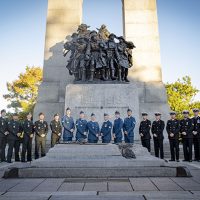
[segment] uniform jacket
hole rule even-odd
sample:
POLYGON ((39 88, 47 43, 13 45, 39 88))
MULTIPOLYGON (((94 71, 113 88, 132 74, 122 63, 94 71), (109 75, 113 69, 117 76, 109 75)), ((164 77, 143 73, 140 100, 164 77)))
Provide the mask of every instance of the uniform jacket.
POLYGON ((63 133, 63 137, 73 137, 73 132, 69 131, 72 129, 75 129, 75 126, 74 121, 72 117, 69 117, 65 115, 66 116, 63 116, 62 120, 62 124, 64 128, 63 133))
POLYGON ((181 134, 181 137, 184 139, 190 138, 191 140, 193 137, 193 130, 194 126, 193 124, 193 120, 189 118, 185 119, 182 119, 180 122, 180 132, 183 133, 181 132, 186 132, 186 135, 181 134))
POLYGON ((131 116, 132 117, 128 117, 124 119, 123 128, 124 133, 126 130, 127 132, 129 137, 133 137, 134 135, 134 130, 136 122, 135 118, 131 116))
POLYGON ((171 119, 167 121, 167 124, 166 128, 168 135, 168 139, 179 139, 180 127, 180 121, 176 119, 173 120, 171 119), (174 135, 172 138, 170 135, 172 132, 174 135))
POLYGON ((8 122, 6 118, 0 117, 0 137, 6 137, 5 133, 7 130, 7 124, 8 122))
POLYGON ((83 133, 87 133, 88 129, 87 128, 87 121, 84 119, 77 119, 76 122, 76 131, 77 129, 76 133, 76 137, 77 139, 81 138, 85 138, 83 139, 88 138, 86 137, 88 136, 83 133))
POLYGON ((144 120, 140 122, 139 130, 140 131, 138 132, 143 134, 143 136, 141 136, 141 140, 146 140, 151 139, 150 131, 151 129, 151 121, 147 119, 148 120, 144 120))
POLYGON ((193 131, 197 131, 197 135, 193 135, 194 138, 200 138, 200 116, 196 117, 193 117, 192 119, 194 126, 193 131))
POLYGON ((89 121, 87 124, 88 134, 88 140, 94 141, 98 140, 98 137, 95 135, 99 134, 100 130, 98 122, 89 121))
POLYGON ((46 121, 41 121, 39 120, 35 122, 34 126, 34 130, 36 134, 36 136, 42 137, 41 136, 42 134, 46 134, 44 135, 46 136, 48 132, 48 125, 46 121))
POLYGON ((34 132, 34 125, 32 121, 30 120, 26 120, 22 123, 22 127, 24 134, 24 139, 29 139, 31 134, 35 133, 34 132))
POLYGON ((56 134, 57 135, 60 133, 62 133, 62 127, 60 121, 52 120, 50 124, 50 126, 52 133, 56 134))
POLYGON ((122 132, 123 124, 123 120, 120 118, 114 120, 113 131, 113 135, 114 133, 117 138, 122 138, 122 132))
POLYGON ((165 124, 163 120, 159 120, 157 121, 156 119, 154 122, 153 120, 152 129, 152 134, 156 134, 158 136, 153 138, 155 139, 164 139, 163 131, 164 131, 165 124))
POLYGON ((21 123, 18 121, 10 120, 12 121, 8 121, 8 133, 9 131, 8 138, 10 140, 20 140, 20 139, 17 135, 18 133, 22 133, 23 130, 22 129, 21 123))
POLYGON ((108 120, 109 121, 104 121, 101 128, 102 138, 102 140, 110 142, 111 140, 112 125, 112 123, 108 120))

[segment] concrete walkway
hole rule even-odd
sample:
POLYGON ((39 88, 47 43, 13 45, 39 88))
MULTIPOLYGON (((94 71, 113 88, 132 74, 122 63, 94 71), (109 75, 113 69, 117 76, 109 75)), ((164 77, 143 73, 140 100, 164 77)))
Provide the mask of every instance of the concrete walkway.
MULTIPOLYGON (((69 200, 91 200, 95 199, 104 200, 110 199, 116 200, 120 199, 127 200, 139 199, 146 200, 154 200, 163 199, 161 200, 178 199, 186 200, 195 199, 200 199, 200 163, 196 162, 191 163, 184 163, 190 170, 193 176, 190 178, 172 178, 168 177, 164 178, 131 178, 109 179, 61 179, 63 178, 55 179, 44 179, 40 178, 34 179, 0 179, 0 200, 69 200)), ((4 174, 4 171, 10 164, 4 163, 0 163, 0 175, 4 174)), ((22 165, 20 162, 11 166, 22 165)))

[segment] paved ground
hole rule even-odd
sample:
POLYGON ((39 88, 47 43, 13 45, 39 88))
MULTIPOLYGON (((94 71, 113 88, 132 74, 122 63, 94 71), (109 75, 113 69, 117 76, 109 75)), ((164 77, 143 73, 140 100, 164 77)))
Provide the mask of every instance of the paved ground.
MULTIPOLYGON (((63 200, 93 200, 97 199, 102 200, 112 199, 119 200, 139 199, 146 200, 156 200, 160 199, 164 200, 173 199, 173 200, 178 199, 186 200, 195 199, 200 199, 200 163, 194 162, 190 164, 184 163, 183 164, 188 166, 193 176, 192 178, 151 178, 107 179, 37 179, 0 179, 0 200, 63 200)), ((0 163, 0 175, 2 175, 4 171, 9 165, 5 163, 0 163)))

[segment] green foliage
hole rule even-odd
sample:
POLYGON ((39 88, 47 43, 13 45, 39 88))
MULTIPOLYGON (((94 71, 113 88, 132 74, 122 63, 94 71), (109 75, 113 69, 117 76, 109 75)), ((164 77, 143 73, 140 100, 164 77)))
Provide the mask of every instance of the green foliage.
POLYGON ((168 83, 165 85, 167 93, 168 101, 171 110, 176 111, 177 113, 178 118, 181 118, 182 116, 181 114, 183 110, 189 110, 192 114, 192 109, 198 107, 196 108, 200 108, 200 102, 194 102, 194 98, 197 94, 200 91, 192 85, 191 78, 188 76, 186 76, 181 79, 178 79, 176 82, 172 83, 168 83))
POLYGON ((20 114, 20 118, 24 118, 26 114, 26 113, 31 112, 32 114, 35 105, 38 93, 38 88, 42 80, 42 69, 39 67, 28 67, 27 65, 25 73, 20 73, 18 79, 10 83, 7 83, 8 94, 5 94, 4 97, 9 103, 7 108, 11 108, 16 112, 20 114))

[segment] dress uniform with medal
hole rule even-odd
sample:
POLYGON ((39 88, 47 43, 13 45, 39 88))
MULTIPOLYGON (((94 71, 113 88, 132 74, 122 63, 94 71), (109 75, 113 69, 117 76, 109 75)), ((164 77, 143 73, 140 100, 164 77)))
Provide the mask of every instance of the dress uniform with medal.
POLYGON ((189 111, 186 110, 182 112, 184 117, 180 122, 180 131, 182 139, 183 144, 184 160, 185 161, 193 162, 192 161, 192 152, 193 136, 193 129, 194 127, 192 119, 189 118, 189 111))
POLYGON ((52 132, 51 137, 51 147, 54 147, 55 145, 55 144, 59 143, 61 137, 62 129, 61 122, 60 124, 59 118, 59 114, 55 114, 54 116, 54 120, 51 121, 50 126, 52 132))
POLYGON ((82 142, 83 141, 87 139, 87 130, 88 132, 87 125, 87 120, 85 120, 85 116, 83 110, 82 112, 81 110, 79 119, 76 120, 76 141, 82 142))
POLYGON ((44 121, 44 115, 45 114, 41 113, 39 115, 39 120, 35 122, 34 126, 35 136, 35 159, 38 159, 39 157, 39 151, 41 147, 41 157, 44 157, 46 154, 46 136, 48 132, 48 125, 46 121, 44 121))
POLYGON ((100 133, 101 132, 102 139, 102 143, 110 143, 112 138, 112 132, 111 134, 112 130, 112 122, 109 121, 109 115, 105 113, 104 114, 104 121, 102 125, 101 129, 100 133))
POLYGON ((175 159, 178 163, 179 161, 179 141, 180 125, 180 121, 176 119, 176 112, 170 112, 171 119, 167 121, 167 125, 166 128, 168 135, 168 137, 170 145, 171 159, 170 161, 175 161, 175 159))
POLYGON ((151 150, 151 146, 150 142, 151 138, 150 132, 151 128, 151 121, 147 119, 148 114, 146 113, 142 113, 143 120, 140 123, 139 130, 139 134, 141 138, 141 142, 143 147, 147 148, 150 153, 151 150))
POLYGON ((23 138, 22 153, 22 157, 21 161, 24 162, 26 162, 26 153, 27 155, 27 161, 30 162, 32 161, 32 141, 34 134, 34 125, 32 119, 32 115, 30 112, 27 116, 27 119, 22 123, 23 133, 23 138))
POLYGON ((193 133, 193 139, 194 149, 194 153, 195 155, 194 160, 200 162, 200 122, 199 109, 193 109, 194 117, 192 118, 194 126, 193 133))
POLYGON ((20 143, 20 137, 22 133, 22 128, 21 124, 18 119, 18 114, 14 113, 16 114, 13 114, 13 119, 8 122, 8 133, 9 131, 8 138, 8 145, 7 162, 10 163, 11 163, 12 156, 13 152, 13 148, 15 151, 15 161, 18 162, 20 161, 19 153, 20 143))
POLYGON ((7 139, 8 132, 7 129, 7 124, 8 122, 5 116, 6 116, 6 112, 5 110, 1 110, 0 125, 0 162, 2 162, 6 161, 5 155, 5 151, 7 139))
POLYGON ((91 143, 97 143, 99 138, 100 130, 98 122, 96 122, 95 114, 93 112, 91 115, 91 122, 90 120, 87 124, 88 136, 88 142, 91 143))

